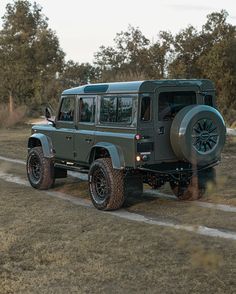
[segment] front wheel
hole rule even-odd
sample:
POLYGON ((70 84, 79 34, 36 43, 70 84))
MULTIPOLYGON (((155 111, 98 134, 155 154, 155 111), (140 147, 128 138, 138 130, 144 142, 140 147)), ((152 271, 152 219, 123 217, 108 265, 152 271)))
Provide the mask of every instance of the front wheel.
POLYGON ((53 185, 55 180, 54 177, 54 169, 53 164, 51 159, 47 158, 45 158, 43 152, 42 147, 34 147, 29 151, 27 159, 27 173, 28 179, 32 187, 43 190, 48 189, 53 185))
POLYGON ((110 158, 102 158, 95 160, 92 164, 90 168, 89 175, 89 189, 92 202, 97 209, 102 210, 115 210, 120 208, 123 204, 125 199, 124 186, 124 175, 123 171, 113 169, 112 163, 110 158))

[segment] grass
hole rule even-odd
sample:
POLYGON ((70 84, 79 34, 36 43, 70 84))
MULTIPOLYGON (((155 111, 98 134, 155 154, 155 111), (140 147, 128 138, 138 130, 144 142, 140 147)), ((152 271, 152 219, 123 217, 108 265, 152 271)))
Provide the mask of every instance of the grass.
POLYGON ((0 180, 0 294, 13 293, 191 293, 213 293, 234 293, 236 288, 235 273, 236 243, 215 238, 210 238, 149 225, 135 223, 104 214, 96 210, 75 206, 69 203, 45 196, 42 192, 18 185, 6 183, 0 180))
MULTIPOLYGON (((236 293, 236 241, 205 237, 173 229, 136 223, 111 216, 93 209, 81 207, 47 196, 44 192, 0 180, 0 294, 35 293, 161 293, 236 293)), ((235 231, 236 221, 235 214, 198 207, 185 202, 154 198, 150 195, 144 194, 140 199, 128 199, 126 206, 128 210, 179 223, 198 225, 200 224, 235 231)), ((228 203, 234 204, 236 184, 234 180, 236 175, 236 141, 231 137, 227 142, 222 158, 222 164, 217 167, 217 185, 209 188, 205 201, 228 203)), ((12 129, 0 129, 0 155, 12 158, 25 159, 27 154, 27 139, 30 134, 30 126, 18 126, 12 129)), ((55 190, 88 199, 87 183, 73 178, 57 180, 55 190)), ((25 166, 4 162, 0 162, 0 170, 25 178, 25 166)), ((169 188, 164 186, 162 192, 170 192, 169 188)))
POLYGON ((27 156, 27 140, 28 138, 31 134, 31 127, 28 125, 20 125, 10 128, 1 128, 0 131, 0 155, 12 158, 21 159, 25 160, 27 156))

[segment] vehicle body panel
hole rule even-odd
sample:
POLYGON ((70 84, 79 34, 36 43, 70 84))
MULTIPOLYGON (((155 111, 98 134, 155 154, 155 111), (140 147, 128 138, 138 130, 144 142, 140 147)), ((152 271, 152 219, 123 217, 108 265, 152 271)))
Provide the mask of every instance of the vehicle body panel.
POLYGON ((160 165, 164 163, 179 162, 172 148, 170 142, 170 129, 172 121, 158 121, 158 100, 161 92, 176 91, 194 91, 196 94, 196 104, 204 104, 207 98, 210 94, 212 101, 212 106, 216 107, 214 86, 210 80, 157 80, 155 81, 145 81, 103 84, 88 85, 66 90, 62 93, 62 98, 69 97, 74 97, 75 101, 75 113, 73 122, 61 122, 56 116, 55 126, 34 126, 32 130, 36 133, 41 133, 51 138, 54 152, 55 160, 62 161, 70 161, 76 163, 74 164, 89 166, 91 162, 91 155, 94 149, 102 147, 113 153, 114 158, 121 155, 120 159, 113 159, 113 168, 137 168, 160 165), (117 123, 113 124, 100 122, 100 110, 102 97, 122 97, 127 96, 133 97, 132 120, 131 124, 121 124, 117 123), (79 99, 82 97, 91 97, 95 97, 96 104, 95 107, 95 118, 94 123, 81 123, 79 120, 78 108, 79 110, 79 99), (141 98, 145 96, 150 96, 151 102, 151 117, 150 121, 140 121, 141 98), (137 162, 136 155, 148 155, 148 162, 137 162), (143 137, 139 141, 135 137, 138 133, 143 137))

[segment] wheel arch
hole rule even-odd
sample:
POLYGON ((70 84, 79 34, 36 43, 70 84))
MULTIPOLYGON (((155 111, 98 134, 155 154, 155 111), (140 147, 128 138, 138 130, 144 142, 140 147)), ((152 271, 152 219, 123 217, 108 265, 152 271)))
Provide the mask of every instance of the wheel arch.
POLYGON ((31 136, 28 140, 28 151, 33 148, 36 147, 41 146, 43 151, 44 156, 47 158, 52 158, 54 157, 52 141, 50 137, 46 136, 45 134, 38 133, 31 135, 31 136))
POLYGON ((116 169, 124 169, 125 167, 125 162, 123 153, 120 147, 117 145, 106 142, 100 142, 93 146, 93 147, 91 150, 89 158, 89 162, 90 164, 96 159, 101 158, 98 156, 97 158, 97 154, 100 154, 100 151, 103 150, 107 151, 111 159, 113 168, 116 169))

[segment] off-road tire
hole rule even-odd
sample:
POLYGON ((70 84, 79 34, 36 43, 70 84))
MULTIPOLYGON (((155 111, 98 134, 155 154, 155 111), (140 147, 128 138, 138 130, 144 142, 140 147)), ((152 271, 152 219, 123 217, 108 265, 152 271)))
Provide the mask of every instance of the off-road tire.
POLYGON ((176 184, 172 182, 170 182, 170 185, 173 192, 176 197, 181 200, 195 200, 199 199, 204 195, 205 191, 204 187, 200 187, 198 184, 198 179, 197 177, 193 177, 193 178, 189 184, 188 185, 182 184, 176 184))
POLYGON ((184 184, 177 184, 173 182, 170 182, 170 186, 175 196, 176 196, 181 200, 195 200, 199 199, 205 194, 208 184, 211 182, 215 184, 215 176, 216 178, 215 170, 214 168, 210 168, 199 172, 197 175, 193 175, 189 184, 187 185, 183 183, 184 184))
POLYGON ((112 163, 110 158, 102 158, 95 160, 92 164, 90 168, 89 175, 89 186, 90 196, 93 204, 97 209, 102 210, 115 210, 120 208, 123 204, 125 199, 124 186, 124 174, 122 170, 117 170, 113 169, 112 163))
POLYGON ((29 151, 27 159, 27 164, 26 166, 28 179, 32 187, 36 188, 37 189, 44 190, 48 189, 53 186, 55 180, 54 177, 54 168, 52 160, 48 158, 45 158, 43 152, 42 147, 34 147, 29 151))

